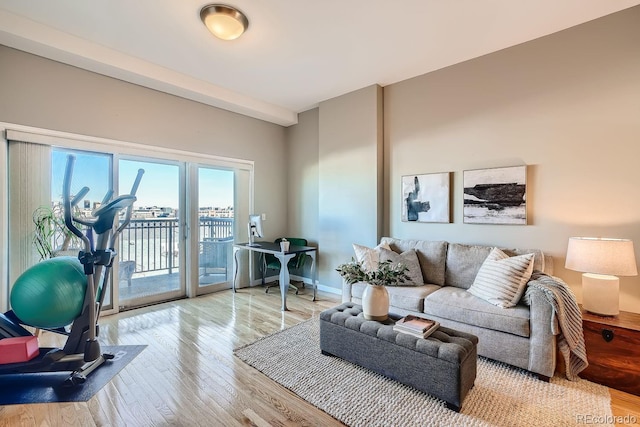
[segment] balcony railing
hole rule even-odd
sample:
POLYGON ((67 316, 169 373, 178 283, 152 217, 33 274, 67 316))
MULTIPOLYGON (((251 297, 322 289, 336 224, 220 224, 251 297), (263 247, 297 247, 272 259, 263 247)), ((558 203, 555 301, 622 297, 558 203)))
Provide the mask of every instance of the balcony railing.
MULTIPOLYGON (((158 218, 156 219, 133 219, 119 237, 119 262, 131 261, 136 263, 133 273, 141 273, 165 271, 170 274, 179 267, 180 258, 179 249, 179 224, 176 218, 158 218)), ((201 217, 199 223, 199 232, 200 240, 225 240, 233 238, 233 218, 201 217)))
MULTIPOLYGON (((129 225, 122 233, 119 238, 118 255, 118 261, 122 267, 124 262, 128 262, 126 275, 130 278, 132 274, 138 274, 164 271, 169 274, 173 273, 180 266, 179 241, 179 224, 177 218, 148 218, 146 219, 132 219, 129 225)), ((201 242, 213 242, 233 239, 233 218, 201 217, 199 221, 199 236, 201 242)), ((55 247, 61 248, 65 236, 61 233, 57 233, 52 237, 55 247)), ((72 241, 69 247, 79 247, 80 242, 72 241)), ((201 243, 199 257, 205 249, 201 243)), ((68 251, 73 252, 73 248, 68 251)))

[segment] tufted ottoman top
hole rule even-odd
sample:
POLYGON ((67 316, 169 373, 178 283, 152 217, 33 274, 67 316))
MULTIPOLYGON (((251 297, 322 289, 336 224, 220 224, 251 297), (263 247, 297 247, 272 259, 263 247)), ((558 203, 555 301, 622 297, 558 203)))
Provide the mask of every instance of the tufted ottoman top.
POLYGON ((393 330, 394 323, 403 317, 391 313, 385 322, 364 319, 361 306, 351 302, 346 302, 336 307, 323 311, 320 315, 320 319, 370 336, 375 337, 432 357, 459 364, 470 354, 477 345, 479 339, 474 335, 447 328, 441 326, 426 339, 419 338, 408 334, 404 334, 393 330))

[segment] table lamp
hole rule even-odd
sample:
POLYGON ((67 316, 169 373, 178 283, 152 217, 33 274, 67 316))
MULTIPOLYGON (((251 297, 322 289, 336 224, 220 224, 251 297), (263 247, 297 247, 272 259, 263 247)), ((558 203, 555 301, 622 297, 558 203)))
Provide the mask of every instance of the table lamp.
POLYGON ((582 272, 583 304, 584 309, 592 313, 604 316, 614 316, 619 314, 619 280, 618 276, 637 276, 636 260, 632 241, 625 239, 595 238, 583 237, 570 237, 568 245, 565 268, 576 271, 582 272))

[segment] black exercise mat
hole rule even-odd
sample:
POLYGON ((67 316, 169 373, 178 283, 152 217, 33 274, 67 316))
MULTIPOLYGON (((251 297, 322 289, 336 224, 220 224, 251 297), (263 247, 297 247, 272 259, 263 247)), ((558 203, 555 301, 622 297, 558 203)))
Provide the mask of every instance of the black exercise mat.
POLYGON ((70 372, 60 372, 29 374, 13 374, 0 376, 0 405, 63 402, 80 402, 87 401, 105 385, 144 349, 147 345, 128 345, 124 346, 102 346, 102 352, 114 354, 114 359, 106 361, 92 373, 88 376, 85 383, 76 387, 68 388, 62 387, 63 381, 69 377, 70 372))

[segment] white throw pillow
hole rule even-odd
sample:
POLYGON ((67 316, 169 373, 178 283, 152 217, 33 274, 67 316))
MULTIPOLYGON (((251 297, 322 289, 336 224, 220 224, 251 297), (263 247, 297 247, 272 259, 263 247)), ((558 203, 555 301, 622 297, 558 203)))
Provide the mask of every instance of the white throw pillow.
POLYGON ((475 279, 468 292, 490 303, 503 308, 513 307, 518 303, 531 276, 533 269, 534 253, 511 257, 502 252, 499 248, 494 248, 485 260, 477 274, 475 279))
POLYGON ((394 264, 402 263, 408 268, 407 275, 409 279, 403 283, 399 283, 399 286, 419 286, 424 284, 424 281, 416 250, 411 249, 399 254, 389 249, 381 249, 379 262, 390 261, 394 264))
POLYGON ((379 264, 380 252, 381 249, 385 249, 390 250, 390 246, 386 243, 382 243, 374 248, 371 248, 353 243, 353 247, 355 254, 356 261, 360 263, 365 271, 372 271, 377 269, 379 264))

